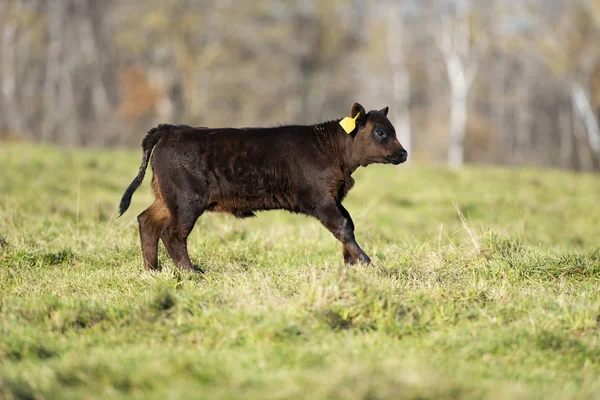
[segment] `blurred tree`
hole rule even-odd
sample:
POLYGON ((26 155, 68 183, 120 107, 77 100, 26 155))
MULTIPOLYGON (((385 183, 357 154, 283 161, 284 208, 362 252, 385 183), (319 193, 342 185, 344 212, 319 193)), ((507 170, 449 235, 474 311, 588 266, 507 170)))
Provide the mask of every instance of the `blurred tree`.
POLYGON ((596 44, 600 38, 600 31, 597 18, 599 3, 586 0, 568 2, 564 4, 565 11, 554 21, 550 19, 536 19, 536 30, 538 41, 538 46, 551 69, 555 75, 563 79, 571 100, 572 106, 584 127, 587 144, 582 148, 583 142, 578 128, 574 127, 574 133, 579 136, 578 145, 578 151, 580 162, 583 168, 589 170, 594 167, 594 162, 588 153, 587 145, 594 154, 597 161, 600 159, 600 128, 597 116, 597 111, 592 90, 592 78, 598 67, 600 60, 600 50, 596 44))
POLYGON ((150 127, 161 122, 216 126, 245 126, 284 123, 311 123, 344 116, 352 102, 359 101, 371 108, 390 106, 390 116, 404 145, 411 148, 411 159, 447 162, 458 166, 465 161, 519 164, 527 163, 587 169, 600 168, 600 138, 598 114, 600 107, 600 67, 597 43, 600 25, 600 2, 596 0, 523 0, 519 2, 456 0, 375 0, 334 0, 327 2, 296 0, 237 2, 229 0, 132 0, 125 2, 85 0, 3 0, 0 5, 0 135, 77 146, 136 144, 150 127))
POLYGON ((392 79, 394 103, 393 104, 393 113, 390 117, 394 123, 399 139, 410 155, 412 151, 410 108, 410 75, 406 65, 404 46, 409 33, 404 29, 403 11, 396 1, 387 9, 388 14, 386 44, 386 49, 388 61, 392 70, 392 79))
POLYGON ((450 0, 442 4, 446 6, 440 13, 440 23, 433 31, 434 37, 438 48, 442 54, 445 64, 450 90, 450 145, 448 153, 448 160, 451 166, 461 166, 464 161, 464 147, 467 124, 468 96, 480 66, 481 60, 487 47, 487 38, 476 15, 473 11, 470 0, 450 0))

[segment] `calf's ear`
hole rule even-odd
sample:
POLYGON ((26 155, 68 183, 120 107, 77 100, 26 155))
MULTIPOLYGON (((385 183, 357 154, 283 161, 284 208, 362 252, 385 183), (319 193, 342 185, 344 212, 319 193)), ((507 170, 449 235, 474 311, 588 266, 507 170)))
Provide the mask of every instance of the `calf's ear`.
POLYGON ((387 106, 382 109, 378 111, 383 114, 383 115, 387 117, 389 109, 389 107, 387 106))
POLYGON ((355 118, 356 124, 356 126, 361 127, 365 125, 367 121, 367 114, 364 108, 361 104, 358 103, 354 103, 351 108, 350 115, 353 118, 355 118))
POLYGON ((353 137, 357 134, 357 127, 363 126, 366 121, 366 114, 364 108, 358 103, 354 103, 351 108, 350 113, 350 117, 346 117, 341 120, 339 124, 348 135, 349 133, 353 137))
POLYGON ((366 116, 366 113, 364 108, 362 105, 358 103, 354 103, 351 108, 350 113, 350 117, 355 118, 358 113, 360 113, 360 116, 357 118, 360 119, 366 116))

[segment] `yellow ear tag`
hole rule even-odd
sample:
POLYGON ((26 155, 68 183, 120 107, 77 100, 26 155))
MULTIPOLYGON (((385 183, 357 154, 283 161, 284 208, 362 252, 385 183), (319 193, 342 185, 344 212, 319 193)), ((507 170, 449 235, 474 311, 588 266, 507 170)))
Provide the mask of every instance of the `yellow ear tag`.
POLYGON ((356 125, 356 119, 360 116, 360 112, 359 111, 354 118, 348 117, 346 117, 339 122, 340 125, 344 130, 347 134, 349 134, 355 129, 356 125))

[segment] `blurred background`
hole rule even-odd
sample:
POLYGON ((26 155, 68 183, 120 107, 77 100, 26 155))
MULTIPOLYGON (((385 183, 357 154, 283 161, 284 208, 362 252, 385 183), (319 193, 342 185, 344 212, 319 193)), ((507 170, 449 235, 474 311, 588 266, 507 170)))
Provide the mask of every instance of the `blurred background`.
POLYGON ((203 0, 0 0, 0 139, 7 141, 33 141, 68 146, 137 146, 150 127, 162 122, 215 126, 267 126, 282 123, 310 124, 346 116, 353 101, 360 101, 368 110, 390 105, 390 117, 413 160, 442 164, 483 163, 510 165, 536 165, 590 171, 600 168, 600 0, 375 0, 259 0, 253 1, 203 0))

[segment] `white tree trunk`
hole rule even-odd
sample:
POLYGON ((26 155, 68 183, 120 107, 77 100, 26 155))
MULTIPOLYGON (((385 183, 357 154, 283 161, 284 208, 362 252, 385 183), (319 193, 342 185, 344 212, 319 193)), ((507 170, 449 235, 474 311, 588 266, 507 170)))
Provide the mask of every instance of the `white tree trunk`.
POLYGON ((450 144, 448 152, 448 161, 451 166, 461 166, 464 162, 464 146, 467 126, 468 94, 478 70, 481 53, 487 48, 487 40, 478 38, 478 43, 472 43, 473 36, 471 30, 469 19, 469 14, 471 5, 468 0, 454 0, 454 15, 450 17, 443 17, 438 31, 438 35, 434 36, 438 47, 444 58, 448 80, 450 87, 450 144))
POLYGON ((451 95, 450 126, 450 145, 448 157, 449 164, 452 166, 462 166, 464 162, 464 144, 466 135, 467 115, 467 94, 468 90, 466 86, 456 86, 456 83, 451 95))
POLYGON ((577 111, 585 127, 587 135, 587 140, 592 151, 593 151, 597 158, 600 158, 600 129, 592 106, 590 100, 590 98, 584 87, 578 82, 571 83, 571 97, 574 107, 577 111))
POLYGON ((465 73, 465 69, 460 59, 457 54, 448 54, 446 57, 446 68, 451 91, 450 98, 450 143, 448 157, 448 161, 451 166, 461 166, 464 162, 464 144, 466 135, 467 119, 468 94, 471 84, 465 73))
POLYGON ((585 127, 582 122, 580 118, 573 118, 573 130, 575 139, 577 159, 578 159, 580 168, 585 171, 593 171, 593 164, 592 153, 588 143, 587 136, 584 131, 585 131, 585 127))
POLYGON ((394 101, 392 109, 393 118, 398 138, 405 149, 411 154, 412 150, 412 143, 410 111, 410 76, 406 67, 402 39, 404 37, 402 17, 399 8, 395 7, 390 12, 387 27, 387 38, 386 42, 388 61, 392 70, 393 95, 394 101))

